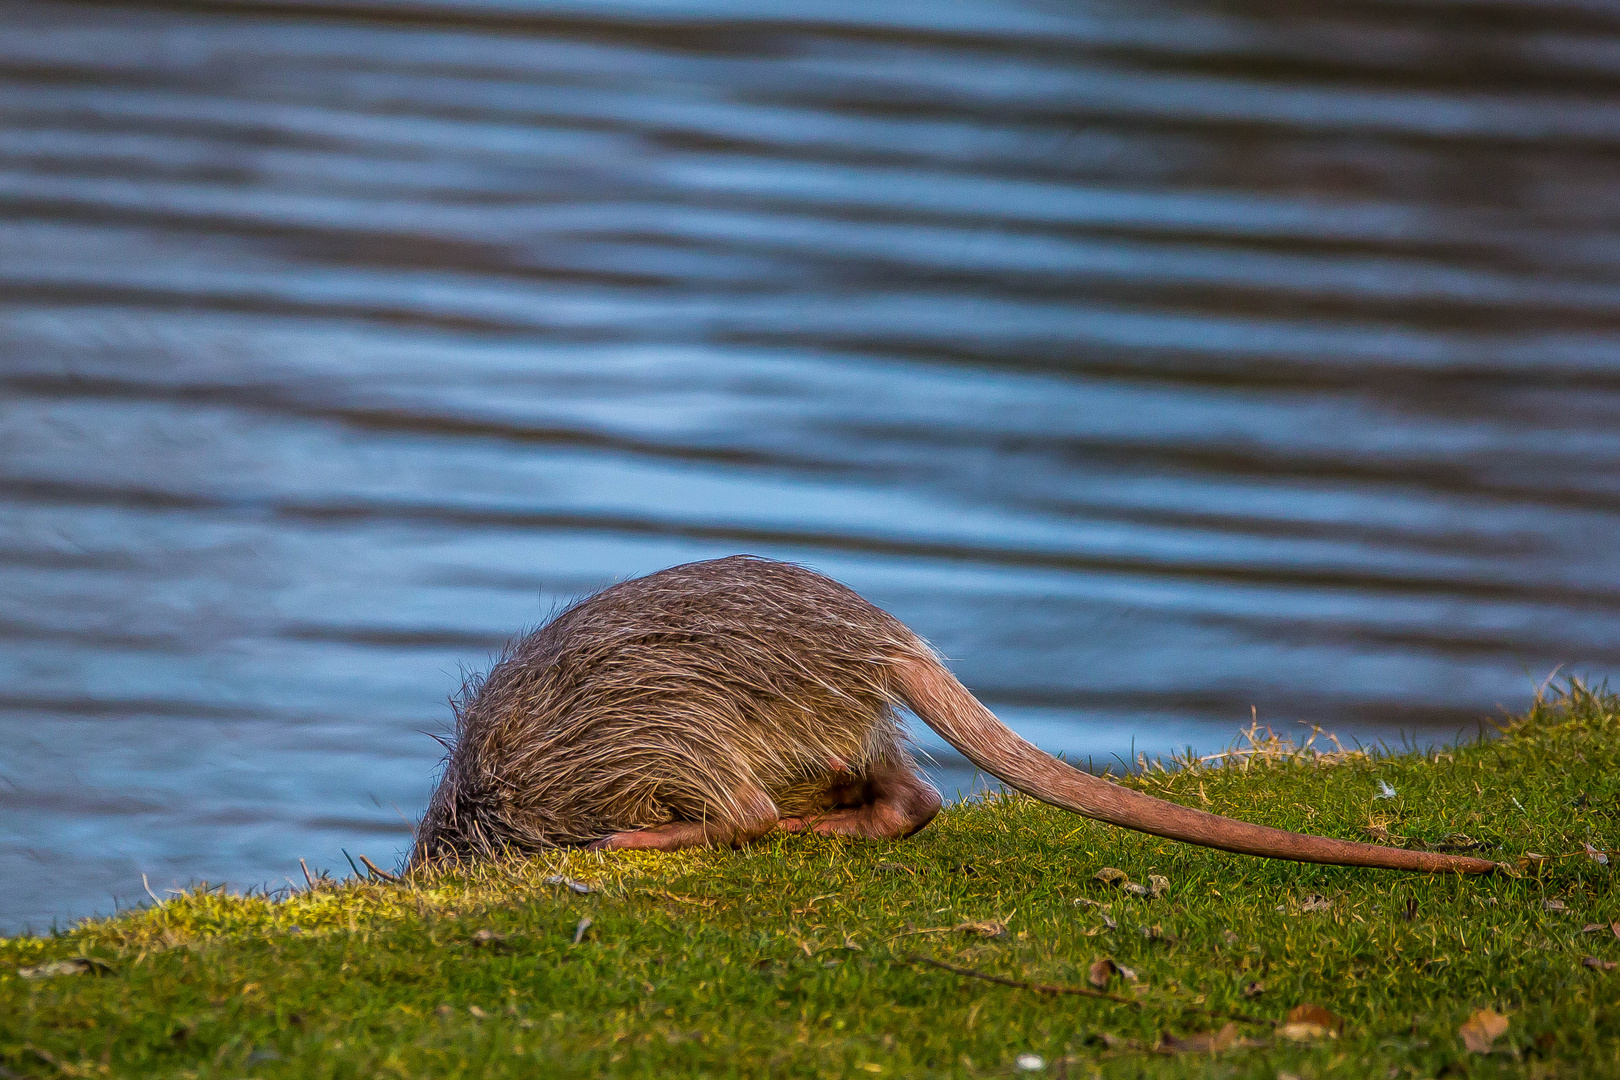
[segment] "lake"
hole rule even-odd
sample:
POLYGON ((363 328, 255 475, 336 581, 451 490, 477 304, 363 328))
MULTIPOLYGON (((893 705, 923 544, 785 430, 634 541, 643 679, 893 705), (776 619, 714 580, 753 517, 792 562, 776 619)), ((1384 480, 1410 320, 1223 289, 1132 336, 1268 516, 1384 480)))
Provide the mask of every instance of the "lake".
MULTIPOLYGON (((41 931, 201 880, 277 888, 309 865, 347 874, 346 852, 394 862, 430 792, 453 691, 512 635, 599 585, 680 562, 746 551, 804 562, 849 583, 934 642, 987 705, 1042 746, 1100 766, 1181 749, 1220 750, 1252 719, 1303 739, 1315 724, 1345 741, 1443 743, 1524 706, 1556 666, 1600 680, 1620 654, 1620 7, 1574 0, 1035 2, 607 3, 201 0, 91 6, 0 0, 0 929, 41 931)), ((926 730, 948 791, 973 778, 926 730)))

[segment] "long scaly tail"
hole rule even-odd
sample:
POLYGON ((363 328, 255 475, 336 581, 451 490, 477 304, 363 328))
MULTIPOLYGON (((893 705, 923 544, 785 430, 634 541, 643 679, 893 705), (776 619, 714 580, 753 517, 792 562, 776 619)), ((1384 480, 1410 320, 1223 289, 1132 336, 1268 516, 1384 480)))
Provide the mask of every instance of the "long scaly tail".
POLYGON ((1296 861, 1430 872, 1490 873, 1498 864, 1484 859, 1394 848, 1297 833, 1231 819, 1168 802, 1118 785, 1068 765, 1021 738, 990 712, 932 655, 921 651, 901 659, 894 665, 898 691, 909 707, 929 726, 979 768, 1025 794, 1089 818, 1175 840, 1238 853, 1296 861))

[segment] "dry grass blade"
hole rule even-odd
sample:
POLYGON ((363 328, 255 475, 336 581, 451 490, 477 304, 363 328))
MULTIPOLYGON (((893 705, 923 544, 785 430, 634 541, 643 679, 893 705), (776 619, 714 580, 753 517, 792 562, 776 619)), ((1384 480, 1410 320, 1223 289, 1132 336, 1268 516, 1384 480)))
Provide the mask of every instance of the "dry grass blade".
POLYGON ((366 868, 369 874, 374 877, 395 884, 400 883, 400 877, 379 868, 366 856, 362 854, 357 857, 366 868))
POLYGON ((644 895, 666 899, 684 904, 705 907, 713 907, 718 901, 712 898, 704 898, 681 895, 661 889, 642 890, 644 895))
POLYGON ((1333 743, 1334 749, 1330 751, 1315 749, 1316 738, 1325 735, 1321 728, 1313 725, 1311 735, 1302 746, 1286 736, 1278 734, 1269 726, 1262 727, 1255 719, 1248 728, 1240 731, 1239 738, 1247 742, 1246 746, 1235 746, 1223 752, 1181 760, 1190 765, 1205 765, 1229 761, 1247 766, 1252 761, 1292 762, 1303 760, 1324 764, 1337 763, 1352 759, 1368 757, 1364 750, 1346 750, 1334 734, 1326 732, 1325 737, 1333 743))

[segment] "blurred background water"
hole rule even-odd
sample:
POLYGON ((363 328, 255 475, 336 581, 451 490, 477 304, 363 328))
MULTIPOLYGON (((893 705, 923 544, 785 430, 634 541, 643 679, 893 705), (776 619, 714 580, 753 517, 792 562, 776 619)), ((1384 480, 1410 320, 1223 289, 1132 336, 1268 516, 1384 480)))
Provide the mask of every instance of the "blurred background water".
MULTIPOLYGON (((1227 743, 1252 714, 1284 731, 1305 720, 1349 738, 1443 740, 1523 705, 1555 664, 1601 676, 1620 650, 1620 7, 1581 0, 1022 2, 1018 0, 639 3, 277 0, 78 5, 0 0, 0 928, 46 927, 191 880, 282 884, 299 858, 347 872, 340 848, 392 860, 431 789, 448 694, 513 633, 595 586, 683 561, 745 551, 804 561, 849 583, 935 641, 986 703, 1047 748, 1098 761, 1227 743)), ((969 776, 939 754, 946 786, 969 776)))

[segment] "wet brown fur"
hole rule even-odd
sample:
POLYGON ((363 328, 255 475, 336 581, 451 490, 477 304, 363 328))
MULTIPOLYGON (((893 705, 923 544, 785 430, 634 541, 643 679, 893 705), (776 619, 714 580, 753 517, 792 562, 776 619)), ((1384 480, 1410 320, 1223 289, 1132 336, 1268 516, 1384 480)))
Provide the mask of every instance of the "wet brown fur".
POLYGON ((899 837, 925 825, 939 806, 938 794, 918 779, 895 709, 908 706, 980 767, 1022 791, 1090 817, 1227 850, 1300 860, 1430 870, 1487 871, 1490 862, 1304 836, 1227 819, 1151 798, 1073 769, 1018 738, 964 690, 925 643, 893 617, 842 585, 803 567, 748 555, 678 566, 607 588, 577 603, 511 647, 484 678, 472 680, 456 704, 457 735, 417 837, 410 865, 574 845, 638 846, 638 839, 678 830, 687 842, 747 842, 775 827, 798 828, 842 814, 849 821, 837 830, 899 837))
POLYGON ((737 794, 755 785, 767 793, 782 817, 827 810, 829 788, 850 780, 831 771, 828 759, 843 761, 856 776, 883 760, 912 768, 897 718, 890 668, 893 659, 920 646, 903 624, 842 585, 792 564, 742 556, 680 566, 609 587, 579 602, 510 648, 488 675, 470 684, 457 703, 457 738, 421 828, 414 860, 478 856, 507 847, 523 851, 589 843, 615 833, 672 822, 742 816, 737 794))

